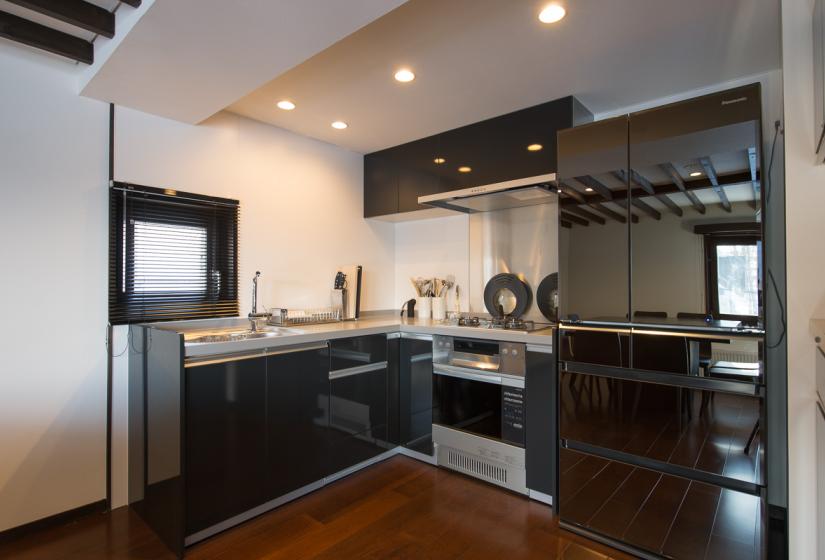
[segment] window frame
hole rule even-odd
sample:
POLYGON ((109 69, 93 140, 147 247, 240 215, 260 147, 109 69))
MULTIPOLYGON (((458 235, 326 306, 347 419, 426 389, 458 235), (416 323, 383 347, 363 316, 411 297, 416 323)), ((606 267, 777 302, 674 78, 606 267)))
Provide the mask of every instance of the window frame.
POLYGON ((114 325, 176 320, 236 317, 239 313, 238 282, 238 252, 239 202, 235 200, 118 182, 113 182, 110 189, 109 274, 109 322, 114 325), (192 221, 192 225, 206 229, 206 247, 205 290, 189 291, 174 290, 135 292, 135 221, 172 225, 183 225, 184 220, 192 221), (171 213, 168 218, 152 213, 168 202, 168 208, 161 213, 171 213), (129 205, 140 204, 141 199, 148 203, 142 214, 129 205), (181 219, 170 217, 178 207, 181 219), (216 286, 216 275, 220 280, 216 286))
POLYGON ((718 280, 718 255, 717 250, 720 245, 752 245, 758 247, 762 237, 757 234, 739 234, 735 235, 705 235, 705 251, 706 271, 705 275, 706 283, 706 312, 715 319, 722 320, 749 321, 758 320, 761 315, 760 311, 762 306, 762 294, 761 279, 757 278, 757 313, 753 315, 721 314, 719 307, 718 280))

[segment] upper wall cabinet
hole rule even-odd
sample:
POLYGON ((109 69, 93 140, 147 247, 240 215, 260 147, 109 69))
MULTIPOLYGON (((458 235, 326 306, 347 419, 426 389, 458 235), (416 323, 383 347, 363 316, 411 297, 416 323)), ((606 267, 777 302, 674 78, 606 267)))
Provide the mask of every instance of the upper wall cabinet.
POLYGON ((525 109, 370 154, 365 155, 364 188, 364 217, 378 217, 395 221, 414 218, 421 214, 407 214, 415 211, 432 209, 418 204, 418 197, 448 191, 555 172, 557 168, 556 145, 556 134, 559 130, 592 120, 592 114, 572 96, 525 109))

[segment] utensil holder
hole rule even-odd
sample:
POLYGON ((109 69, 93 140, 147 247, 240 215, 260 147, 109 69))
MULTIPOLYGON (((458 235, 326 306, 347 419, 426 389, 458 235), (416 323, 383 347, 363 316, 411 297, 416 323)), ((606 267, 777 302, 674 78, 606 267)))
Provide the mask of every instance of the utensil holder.
POLYGON ((432 314, 432 297, 416 297, 416 315, 418 318, 427 319, 431 318, 432 314))
POLYGON ((437 321, 441 321, 445 320, 446 316, 446 298, 442 296, 440 297, 435 297, 431 298, 432 312, 432 319, 437 321))

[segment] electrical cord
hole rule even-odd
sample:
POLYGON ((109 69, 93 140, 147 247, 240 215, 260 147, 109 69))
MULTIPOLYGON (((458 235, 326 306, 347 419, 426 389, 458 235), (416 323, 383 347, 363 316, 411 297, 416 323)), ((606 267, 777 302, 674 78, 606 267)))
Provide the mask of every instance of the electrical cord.
MULTIPOLYGON (((769 266, 767 269, 767 275, 778 303, 780 311, 780 320, 782 327, 781 333, 777 341, 773 344, 767 344, 767 348, 772 349, 778 348, 784 340, 787 332, 787 323, 785 309, 781 295, 772 271, 769 266)), ((769 204, 772 192, 772 172, 776 145, 779 134, 784 132, 781 128, 780 120, 774 121, 774 132, 768 165, 766 181, 766 193, 765 200, 766 206, 769 204)))

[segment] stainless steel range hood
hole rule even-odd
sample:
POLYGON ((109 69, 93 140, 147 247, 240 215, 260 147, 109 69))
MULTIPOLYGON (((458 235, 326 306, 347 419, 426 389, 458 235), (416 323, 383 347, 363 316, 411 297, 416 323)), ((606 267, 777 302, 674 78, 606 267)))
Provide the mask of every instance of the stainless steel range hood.
POLYGON ((544 204, 557 200, 557 193, 555 184, 556 173, 541 175, 452 191, 419 197, 417 202, 422 205, 447 209, 465 213, 472 213, 483 212, 544 204))

